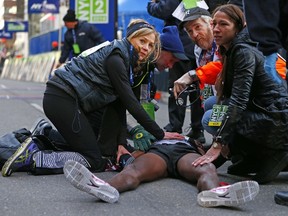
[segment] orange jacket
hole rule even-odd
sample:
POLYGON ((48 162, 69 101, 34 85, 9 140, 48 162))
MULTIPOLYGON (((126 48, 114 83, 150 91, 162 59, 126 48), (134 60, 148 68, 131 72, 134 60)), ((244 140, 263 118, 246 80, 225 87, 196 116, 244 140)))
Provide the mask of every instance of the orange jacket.
MULTIPOLYGON (((201 89, 204 88, 204 84, 214 85, 217 77, 218 75, 222 69, 222 64, 219 60, 219 62, 210 62, 203 66, 197 68, 196 70, 196 74, 198 77, 200 81, 200 87, 201 89)), ((280 76, 284 79, 286 78, 286 71, 287 73, 286 65, 286 61, 282 57, 278 55, 278 58, 276 62, 276 69, 280 76)))
POLYGON ((222 68, 222 64, 219 60, 218 62, 210 62, 203 66, 197 68, 196 70, 196 74, 200 81, 200 88, 202 89, 204 88, 204 84, 214 85, 217 77, 220 72, 221 72, 222 68))
POLYGON ((285 59, 278 54, 278 58, 276 62, 276 69, 280 76, 284 79, 286 79, 287 68, 286 67, 286 63, 285 59))

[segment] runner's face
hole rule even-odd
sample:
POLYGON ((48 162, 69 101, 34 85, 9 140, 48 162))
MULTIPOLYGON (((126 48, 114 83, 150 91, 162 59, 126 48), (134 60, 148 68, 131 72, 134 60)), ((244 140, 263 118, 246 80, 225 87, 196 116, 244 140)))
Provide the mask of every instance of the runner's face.
POLYGON ((179 61, 179 59, 175 57, 174 56, 171 52, 163 50, 162 50, 159 58, 156 63, 156 67, 159 71, 163 71, 164 69, 169 68, 169 69, 172 68, 175 63, 179 61))
POLYGON ((149 34, 144 36, 135 37, 130 40, 130 41, 133 46, 137 51, 139 56, 139 61, 141 61, 147 58, 151 53, 154 50, 155 40, 156 39, 154 33, 149 34))

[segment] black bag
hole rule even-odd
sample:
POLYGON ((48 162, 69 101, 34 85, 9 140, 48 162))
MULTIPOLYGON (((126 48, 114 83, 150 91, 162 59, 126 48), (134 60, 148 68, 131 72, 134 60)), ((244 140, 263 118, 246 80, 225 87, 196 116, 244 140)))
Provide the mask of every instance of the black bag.
POLYGON ((9 157, 11 157, 20 146, 22 142, 24 142, 27 138, 31 136, 31 132, 25 128, 21 128, 21 129, 6 134, 1 137, 0 138, 0 168, 2 168, 2 167, 9 157))
POLYGON ((27 138, 32 137, 34 142, 36 143, 40 151, 35 152, 36 158, 40 159, 41 162, 38 167, 31 167, 27 166, 19 169, 16 171, 22 171, 28 172, 34 175, 63 174, 63 169, 64 163, 68 160, 74 160, 79 162, 87 167, 91 167, 89 163, 83 156, 78 153, 69 151, 69 147, 61 135, 57 132, 53 133, 49 133, 49 137, 42 135, 37 135, 33 136, 30 131, 25 128, 20 129, 6 134, 0 137, 0 166, 1 170, 5 163, 17 150, 21 145, 27 138), (43 158, 46 154, 46 160, 43 158), (47 164, 47 160, 50 162, 47 164))
MULTIPOLYGON (((4 164, 15 152, 26 139, 32 136, 31 132, 25 128, 22 128, 15 131, 6 134, 1 137, 0 138, 0 170, 4 164)), ((33 136, 33 139, 37 145, 40 151, 41 150, 48 150, 59 151, 63 151, 68 149, 68 145, 67 144, 60 135, 55 135, 52 137, 53 141, 52 142, 50 136, 49 138, 43 135, 35 135, 37 136, 33 136)), ((28 171, 25 169, 23 170, 18 170, 21 171, 28 171)))

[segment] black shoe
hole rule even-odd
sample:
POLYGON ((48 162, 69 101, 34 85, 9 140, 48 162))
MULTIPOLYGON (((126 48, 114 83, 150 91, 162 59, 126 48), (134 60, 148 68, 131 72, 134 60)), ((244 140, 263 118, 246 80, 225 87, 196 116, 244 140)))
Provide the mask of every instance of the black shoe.
POLYGON ((32 136, 43 135, 47 135, 44 133, 48 130, 51 130, 52 128, 51 124, 46 120, 44 119, 38 119, 34 124, 30 130, 32 135, 32 136))
POLYGON ((176 129, 169 123, 163 128, 167 131, 165 132, 176 132, 181 134, 182 133, 182 129, 176 129))
POLYGON ((276 177, 277 177, 279 173, 287 167, 288 163, 288 152, 279 150, 277 151, 270 152, 268 153, 270 154, 265 156, 265 160, 261 161, 261 168, 257 173, 254 179, 256 181, 261 184, 267 183, 271 181, 276 177))
POLYGON ((189 132, 185 135, 187 136, 198 141, 203 144, 206 142, 206 141, 203 130, 192 130, 191 128, 190 132, 189 132))
POLYGON ((288 191, 281 191, 277 192, 274 196, 274 199, 276 203, 277 204, 281 205, 285 205, 288 206, 288 191))

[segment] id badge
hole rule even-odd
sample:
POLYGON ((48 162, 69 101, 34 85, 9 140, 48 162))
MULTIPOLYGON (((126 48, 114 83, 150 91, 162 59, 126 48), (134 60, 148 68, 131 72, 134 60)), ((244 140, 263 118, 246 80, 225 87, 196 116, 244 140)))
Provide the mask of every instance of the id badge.
POLYGON ((183 4, 185 9, 188 9, 193 8, 197 6, 197 1, 199 0, 182 0, 183 4))
POLYGON ((212 113, 209 120, 208 125, 209 126, 220 126, 225 115, 227 111, 228 107, 227 105, 220 105, 214 104, 212 109, 212 113))
POLYGON ((73 50, 75 54, 79 54, 80 53, 80 49, 78 44, 76 43, 75 43, 71 46, 73 46, 73 50))
POLYGON ((213 94, 213 90, 211 85, 205 85, 205 86, 202 92, 203 100, 205 100, 211 96, 215 95, 213 94))
POLYGON ((155 120, 155 111, 154 104, 150 102, 145 102, 141 103, 141 104, 144 109, 148 114, 152 120, 155 120))

